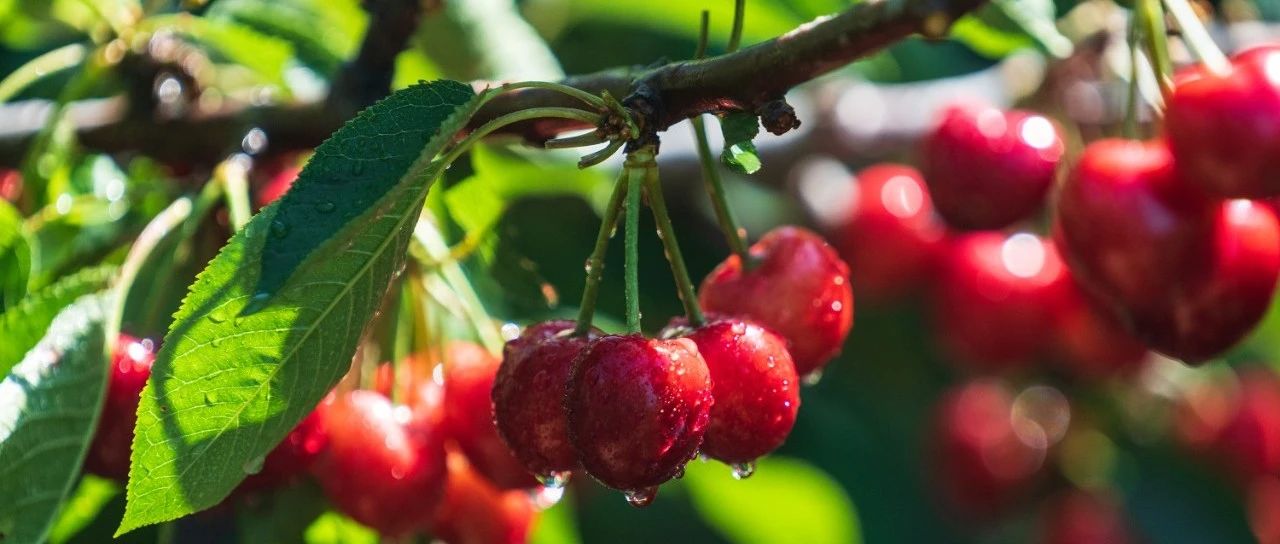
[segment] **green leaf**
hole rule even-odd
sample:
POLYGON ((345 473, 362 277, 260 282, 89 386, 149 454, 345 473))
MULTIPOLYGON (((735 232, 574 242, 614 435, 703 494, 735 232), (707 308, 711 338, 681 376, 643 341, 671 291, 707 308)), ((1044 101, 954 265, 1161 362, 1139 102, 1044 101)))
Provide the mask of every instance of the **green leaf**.
POLYGON ((352 520, 334 512, 326 512, 307 528, 304 536, 306 544, 375 544, 379 542, 379 537, 376 532, 352 520))
POLYGON ((530 156, 511 150, 487 146, 477 146, 471 152, 472 164, 475 174, 450 188, 443 196, 450 216, 469 233, 486 231, 496 225, 506 207, 518 199, 531 196, 572 195, 591 198, 597 190, 609 181, 599 169, 579 169, 574 160, 559 160, 544 152, 530 156))
POLYGON ((1054 0, 992 0, 992 7, 999 10, 1032 38, 1043 50, 1056 57, 1063 58, 1071 55, 1074 47, 1072 41, 1058 30, 1055 22, 1056 8, 1054 0))
POLYGON ((46 335, 46 330, 63 308, 87 294, 101 290, 108 285, 115 272, 114 266, 87 269, 67 277, 50 286, 28 295, 17 304, 0 315, 0 361, 0 373, 7 372, 25 356, 46 335))
POLYGON ((1058 58, 1069 56, 1074 48, 1072 42, 1057 29, 1055 22, 1055 7, 1052 0, 993 0, 990 4, 957 20, 950 30, 950 36, 968 46, 983 56, 999 59, 1021 50, 1036 47, 1058 58))
POLYGON ((416 85, 398 92, 363 111, 318 147, 287 193, 280 199, 262 255, 262 271, 256 292, 271 294, 278 290, 307 256, 357 217, 365 213, 393 188, 419 159, 424 147, 436 140, 438 132, 457 111, 476 97, 469 85, 441 80, 430 84, 416 85))
POLYGON ((92 475, 86 474, 81 479, 75 491, 65 503, 49 535, 49 542, 56 544, 67 542, 90 526, 107 504, 121 492, 122 488, 114 481, 92 475))
POLYGON ((260 542, 269 542, 275 544, 303 543, 307 528, 313 525, 325 511, 327 504, 324 495, 314 482, 306 481, 276 491, 255 501, 243 501, 238 510, 236 524, 241 542, 249 543, 260 542))
POLYGON ((289 42, 261 33, 251 27, 227 20, 220 20, 181 14, 154 16, 146 20, 143 30, 169 29, 186 36, 198 43, 208 50, 220 56, 230 65, 246 68, 264 81, 272 84, 284 92, 290 91, 285 79, 285 71, 294 54, 293 48, 289 42))
POLYGON ((854 505, 842 489, 826 473, 802 461, 774 456, 761 459, 754 475, 740 482, 732 477, 728 468, 718 463, 689 463, 685 480, 693 505, 706 521, 729 540, 738 544, 791 542, 824 543, 861 543, 858 517, 854 505))
POLYGON ((575 525, 571 501, 560 501, 554 506, 539 513, 529 540, 533 544, 580 544, 582 540, 575 525))
MULTIPOLYGON (((299 189, 326 182, 317 176, 299 180, 290 195, 256 215, 219 253, 192 285, 155 361, 151 378, 141 397, 132 454, 127 507, 118 535, 148 524, 170 520, 218 504, 339 380, 348 369, 357 344, 392 279, 404 263, 406 249, 427 192, 445 164, 431 160, 471 116, 479 101, 459 83, 437 82, 398 92, 373 110, 383 115, 361 114, 329 142, 331 149, 348 150, 341 138, 354 134, 365 149, 386 149, 421 132, 431 133, 413 162, 394 175, 400 180, 347 226, 334 234, 307 258, 267 306, 242 316, 257 290, 260 272, 268 261, 264 247, 279 236, 280 213, 286 206, 312 205, 297 195, 299 189), (438 124, 424 128, 427 118, 438 124)), ((305 231, 314 228, 298 215, 288 222, 300 239, 312 239, 305 231)))
POLYGON ((39 289, 82 267, 99 263, 114 248, 125 241, 130 233, 134 232, 132 223, 135 217, 129 214, 124 203, 115 204, 92 196, 66 196, 25 221, 29 240, 32 248, 31 268, 28 289, 39 289))
POLYGON ((61 504, 70 491, 80 468, 98 416, 105 388, 106 370, 103 319, 109 305, 104 297, 91 295, 79 300, 57 316, 43 340, 0 383, 0 532, 7 542, 41 542, 46 538, 61 504))
POLYGON ((25 237, 22 217, 14 207, 6 201, 0 200, 0 312, 13 306, 25 296, 31 263, 30 248, 25 237))
POLYGON ((278 0, 267 2, 256 0, 218 0, 208 10, 204 16, 217 20, 232 21, 251 28, 263 34, 283 39, 293 44, 301 61, 323 73, 331 73, 337 70, 343 61, 354 54, 362 36, 367 18, 357 0, 278 0))
POLYGON ((759 121, 756 115, 744 112, 735 112, 725 115, 720 122, 721 129, 724 139, 724 148, 721 155, 722 162, 734 170, 741 173, 750 174, 755 173, 762 165, 752 140, 759 134, 759 121))

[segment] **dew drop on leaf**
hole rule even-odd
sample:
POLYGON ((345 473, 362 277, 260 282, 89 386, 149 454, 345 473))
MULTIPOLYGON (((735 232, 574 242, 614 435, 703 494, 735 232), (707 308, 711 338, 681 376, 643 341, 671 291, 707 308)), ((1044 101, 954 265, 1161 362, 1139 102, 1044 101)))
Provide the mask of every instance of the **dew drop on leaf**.
POLYGON ((261 472, 265 460, 264 456, 259 456, 251 459, 244 464, 242 468, 246 474, 251 475, 261 472))
POLYGON ((315 208, 318 212, 325 213, 330 213, 336 209, 336 205, 332 202, 324 202, 316 203, 315 208))
POLYGON ((288 225, 278 220, 273 220, 270 226, 270 234, 276 238, 282 238, 288 235, 290 228, 288 225))

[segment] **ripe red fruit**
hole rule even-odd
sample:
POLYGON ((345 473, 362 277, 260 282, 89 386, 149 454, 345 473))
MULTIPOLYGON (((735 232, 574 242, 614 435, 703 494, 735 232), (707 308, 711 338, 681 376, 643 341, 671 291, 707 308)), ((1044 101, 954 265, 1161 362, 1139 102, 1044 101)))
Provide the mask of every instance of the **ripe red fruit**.
POLYGON ((681 473, 685 464, 696 454, 705 434, 713 401, 710 374, 693 341, 686 339, 661 340, 630 336, 605 336, 591 343, 575 363, 565 399, 571 441, 587 472, 605 485, 628 492, 628 500, 639 507, 649 503, 656 492, 656 487, 681 473))
POLYGON ((1046 506, 1042 516, 1041 537, 1039 541, 1043 544, 1129 544, 1137 541, 1120 505, 1112 498, 1099 494, 1080 491, 1070 491, 1053 498, 1046 506))
POLYGON ((528 488, 537 486, 538 482, 500 438, 494 422, 494 411, 491 397, 500 361, 481 346, 467 342, 455 341, 446 346, 444 380, 444 424, 448 437, 455 441, 476 469, 500 487, 506 489, 528 488))
POLYGON ((1270 371, 1258 369, 1240 375, 1240 389, 1234 397, 1235 407, 1213 444, 1213 448, 1224 466, 1236 474, 1245 482, 1263 475, 1280 473, 1280 381, 1270 371))
POLYGON ((141 340, 125 334, 120 334, 113 352, 105 400, 98 427, 86 457, 85 471, 122 482, 127 480, 130 464, 131 447, 141 393, 150 375, 155 356, 153 343, 149 340, 141 340))
POLYGON ((1252 531, 1259 544, 1280 544, 1280 478, 1273 476, 1266 476, 1256 480, 1249 485, 1247 499, 1248 517, 1252 531))
POLYGON ((333 401, 334 395, 330 394, 309 414, 265 457, 260 471, 247 477, 237 488, 235 493, 240 494, 252 493, 284 486, 296 481, 306 474, 328 445, 328 431, 324 424, 324 411, 333 401))
POLYGON ((948 248, 934 297, 935 319, 941 344, 955 362, 977 371, 1000 371, 1029 362, 1051 345, 1059 312, 1069 278, 1053 244, 1032 234, 1020 233, 1009 236, 996 232, 979 232, 955 238, 948 248))
POLYGON ((798 373, 803 376, 819 369, 838 353, 853 324, 854 309, 848 267, 821 237, 805 229, 787 226, 769 232, 749 249, 750 257, 756 262, 745 271, 739 256, 732 255, 713 270, 703 281, 699 295, 700 302, 707 311, 721 314, 746 316, 786 338, 798 373))
POLYGON ((17 202, 22 193, 23 187, 23 182, 21 172, 17 170, 5 169, 0 169, 0 200, 12 202, 17 202))
POLYGON ((520 336, 506 343, 501 364, 492 391, 495 421, 499 434, 526 469, 545 481, 562 479, 565 472, 579 468, 577 455, 569 442, 564 404, 564 396, 574 361, 601 332, 593 328, 584 336, 571 335, 576 325, 574 321, 557 320, 538 323, 526 328, 520 336))
POLYGON ((1008 391, 996 381, 983 380, 970 382, 947 392, 938 407, 935 432, 934 465, 941 494, 947 505, 966 517, 988 519, 1001 511, 1030 487, 1045 458, 1044 442, 1024 441, 1015 430, 1012 417, 1013 400, 1008 391))
POLYGON ((1064 147, 1055 125, 1045 117, 1019 110, 1004 111, 990 106, 955 105, 945 111, 939 124, 923 143, 922 170, 933 196, 934 205, 948 224, 961 229, 995 229, 1004 227, 1029 216, 1040 208, 1053 182, 1064 147))
POLYGON ((887 300, 903 295, 926 283, 934 269, 935 261, 945 234, 945 227, 935 214, 929 193, 919 173, 911 167, 897 164, 879 164, 858 172, 854 203, 848 216, 843 223, 835 227, 835 243, 844 259, 850 263, 853 286, 859 297, 868 296, 877 300, 887 300))
POLYGON ((323 422, 330 435, 329 446, 316 465, 316 476, 329 499, 341 512, 387 536, 402 536, 415 530, 437 507, 444 491, 445 475, 445 452, 440 430, 431 426, 428 420, 416 420, 408 406, 394 406, 389 399, 373 391, 358 390, 339 395, 324 412, 323 422))
POLYGON ((1167 137, 1177 159, 1177 164, 1187 178, 1215 194, 1228 197, 1259 198, 1280 195, 1280 134, 1280 50, 1272 48, 1254 48, 1235 58, 1229 73, 1221 75, 1200 69, 1183 78, 1169 98, 1165 116, 1167 137))
POLYGON ((535 513, 532 503, 527 493, 520 491, 502 491, 472 469, 463 455, 455 452, 450 452, 447 459, 448 474, 443 500, 431 517, 428 529, 434 537, 449 544, 522 544, 527 542, 535 513))
POLYGON ((701 452, 709 457, 731 464, 745 465, 779 447, 786 439, 792 430, 800 403, 798 379, 792 360, 781 337, 757 324, 737 318, 718 317, 691 331, 685 318, 674 319, 664 335, 681 334, 694 342, 710 373, 715 401, 711 408, 709 421, 701 452))
POLYGON ((1147 347, 1127 332, 1111 313, 1093 303, 1072 278, 1064 286, 1061 310, 1056 319, 1056 360, 1067 371, 1078 378, 1086 380, 1101 380, 1109 377, 1128 375, 1139 369, 1147 356, 1147 347))
POLYGON ((262 171, 266 174, 265 181, 256 189, 254 201, 258 207, 264 207, 270 204, 285 194, 299 175, 303 167, 303 162, 298 154, 289 153, 275 157, 263 167, 262 171))

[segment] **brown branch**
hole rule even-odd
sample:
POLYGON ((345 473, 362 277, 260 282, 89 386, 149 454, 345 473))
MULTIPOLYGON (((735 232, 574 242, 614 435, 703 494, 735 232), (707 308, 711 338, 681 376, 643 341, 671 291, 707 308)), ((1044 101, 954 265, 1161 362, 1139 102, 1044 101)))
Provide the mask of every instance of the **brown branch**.
MULTIPOLYGON (((683 119, 700 113, 739 110, 755 111, 780 97, 789 89, 917 32, 933 38, 945 34, 948 23, 983 4, 987 0, 868 0, 835 15, 818 19, 779 37, 727 55, 700 60, 681 61, 650 68, 618 69, 567 78, 563 83, 594 93, 607 91, 619 98, 630 97, 630 103, 643 113, 647 131, 660 131, 683 119)), ((340 126, 350 113, 329 103, 229 109, 180 120, 156 123, 126 117, 80 131, 81 141, 88 147, 105 151, 138 150, 164 160, 204 161, 220 159, 248 127, 257 126, 268 133, 273 150, 312 148, 340 126)), ((472 127, 507 113, 533 107, 579 105, 561 94, 539 89, 528 89, 506 94, 490 102, 472 121, 472 127)), ((508 131, 537 144, 567 129, 582 128, 558 119, 512 126, 508 131)), ((0 135, 0 165, 15 164, 32 135, 28 132, 9 132, 8 136, 0 135)))

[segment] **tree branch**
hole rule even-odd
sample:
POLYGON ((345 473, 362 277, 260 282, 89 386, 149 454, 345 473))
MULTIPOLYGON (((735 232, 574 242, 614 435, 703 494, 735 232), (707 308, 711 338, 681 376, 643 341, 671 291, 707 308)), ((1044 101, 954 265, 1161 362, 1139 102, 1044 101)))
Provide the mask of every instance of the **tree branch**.
MULTIPOLYGON (((563 83, 593 93, 608 92, 619 98, 628 97, 645 118, 646 131, 655 132, 699 113, 740 110, 757 111, 793 87, 831 71, 913 33, 940 38, 953 20, 983 4, 987 0, 868 0, 835 15, 816 19, 782 36, 726 55, 700 60, 679 61, 652 68, 623 68, 566 78, 563 83)), ((341 125, 350 114, 325 103, 231 108, 172 121, 158 122, 126 117, 79 130, 82 143, 88 147, 104 151, 138 150, 164 160, 201 161, 217 160, 238 143, 247 127, 258 126, 268 134, 273 150, 313 148, 341 125)), ((525 89, 501 96, 485 106, 471 122, 472 128, 504 114, 533 107, 578 105, 564 95, 540 89, 525 89)), ((505 131, 537 144, 568 129, 583 128, 580 124, 557 119, 514 125, 505 131)), ((0 134, 0 165, 16 164, 38 124, 0 134)))

